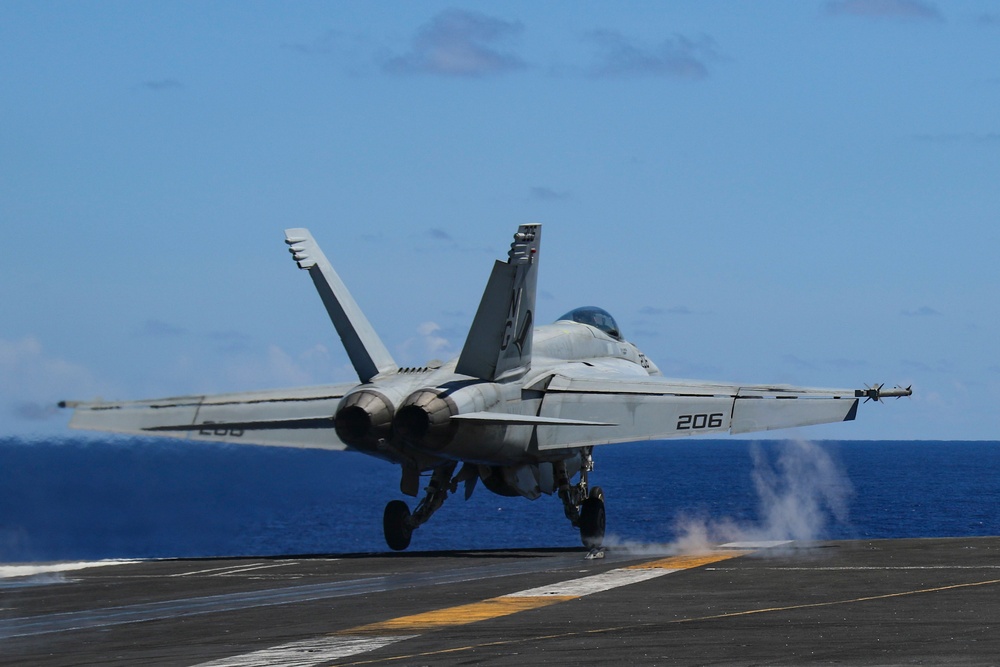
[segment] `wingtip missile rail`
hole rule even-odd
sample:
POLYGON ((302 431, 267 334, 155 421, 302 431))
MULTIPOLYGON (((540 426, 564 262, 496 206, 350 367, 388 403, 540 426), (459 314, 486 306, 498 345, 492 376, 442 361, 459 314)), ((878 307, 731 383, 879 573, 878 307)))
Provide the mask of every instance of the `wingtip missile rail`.
POLYGON ((855 398, 865 398, 865 402, 872 400, 879 402, 886 398, 899 398, 912 395, 912 385, 908 386, 904 388, 897 385, 897 386, 891 389, 884 389, 884 383, 870 385, 870 387, 866 384, 864 389, 855 390, 855 398))

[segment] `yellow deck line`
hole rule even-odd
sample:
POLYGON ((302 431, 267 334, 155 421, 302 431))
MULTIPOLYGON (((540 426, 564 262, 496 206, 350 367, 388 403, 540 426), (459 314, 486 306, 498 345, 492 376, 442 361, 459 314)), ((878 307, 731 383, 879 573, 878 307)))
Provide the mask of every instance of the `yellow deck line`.
MULTIPOLYGON (((559 584, 530 589, 522 594, 514 593, 477 602, 399 617, 375 623, 349 628, 335 634, 342 635, 363 635, 402 632, 409 633, 463 625, 502 617, 524 611, 540 608, 561 602, 576 599, 592 592, 600 592, 600 588, 590 591, 577 593, 571 589, 573 582, 612 576, 617 572, 640 570, 659 570, 674 571, 690 569, 751 553, 747 551, 728 550, 723 552, 712 552, 694 555, 676 556, 611 570, 601 574, 563 583, 571 584, 566 588, 575 594, 532 594, 548 588, 560 588, 559 584)), ((621 585, 616 583, 615 587, 632 583, 623 577, 621 585)))
POLYGON ((624 569, 662 569, 679 570, 690 569, 744 555, 751 552, 746 551, 728 550, 724 552, 712 552, 701 554, 676 556, 630 566, 624 569))
POLYGON ((507 616, 522 611, 540 608, 553 604, 572 599, 578 596, 551 596, 514 597, 508 596, 492 598, 479 602, 410 615, 348 629, 337 633, 343 635, 365 634, 404 631, 424 631, 456 626, 507 616))

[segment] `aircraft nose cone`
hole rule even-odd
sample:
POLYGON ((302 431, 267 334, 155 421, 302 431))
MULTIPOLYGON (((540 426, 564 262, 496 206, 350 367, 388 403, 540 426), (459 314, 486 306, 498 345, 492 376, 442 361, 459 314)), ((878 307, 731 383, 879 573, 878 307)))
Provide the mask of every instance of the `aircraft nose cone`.
POLYGON ((335 430, 339 439, 350 446, 365 448, 376 446, 378 439, 389 439, 393 414, 391 402, 379 393, 367 389, 347 395, 341 402, 334 419, 335 430))
POLYGON ((406 443, 425 450, 440 451, 450 443, 456 426, 451 422, 451 416, 458 413, 455 404, 434 390, 420 390, 406 399, 399 409, 393 422, 396 431, 406 443))

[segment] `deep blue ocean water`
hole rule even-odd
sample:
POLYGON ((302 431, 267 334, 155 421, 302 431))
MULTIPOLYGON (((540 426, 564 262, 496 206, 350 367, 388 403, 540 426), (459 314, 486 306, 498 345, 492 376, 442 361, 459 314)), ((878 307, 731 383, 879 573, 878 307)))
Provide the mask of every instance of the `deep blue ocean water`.
MULTIPOLYGON (((0 562, 149 557, 193 557, 386 551, 380 526, 384 504, 400 495, 398 467, 359 454, 128 438, 77 438, 54 441, 0 439, 0 562)), ((1000 535, 1000 442, 814 442, 687 439, 595 448, 596 467, 590 481, 606 491, 609 542, 661 545, 705 532, 709 539, 828 539, 1000 535)), ((559 547, 579 545, 578 534, 564 517, 559 499, 547 495, 535 501, 493 495, 480 485, 469 502, 457 494, 426 524, 415 532, 411 550, 559 547)))

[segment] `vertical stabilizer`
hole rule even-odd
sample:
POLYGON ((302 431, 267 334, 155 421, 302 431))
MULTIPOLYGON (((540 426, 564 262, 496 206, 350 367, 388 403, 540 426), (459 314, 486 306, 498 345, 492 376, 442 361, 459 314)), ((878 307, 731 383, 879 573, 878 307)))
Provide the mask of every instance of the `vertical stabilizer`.
POLYGON ((285 230, 286 241, 298 266, 309 271, 326 309, 342 341, 348 355, 362 383, 366 383, 379 374, 396 370, 397 366, 390 354, 309 231, 303 228, 285 230))
POLYGON ((491 381, 519 375, 530 368, 541 224, 520 225, 514 237, 506 262, 496 261, 457 365, 456 373, 491 381))

